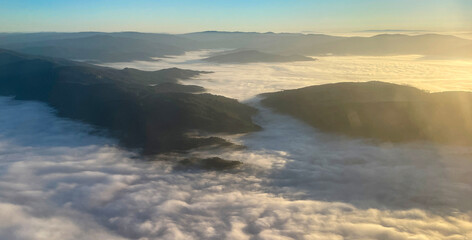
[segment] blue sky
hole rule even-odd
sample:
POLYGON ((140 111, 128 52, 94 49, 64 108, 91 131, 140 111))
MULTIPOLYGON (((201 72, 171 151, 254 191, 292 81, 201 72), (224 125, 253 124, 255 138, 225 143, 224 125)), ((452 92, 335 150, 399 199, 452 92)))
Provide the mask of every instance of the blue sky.
POLYGON ((472 0, 340 0, 336 1, 302 0, 201 0, 197 1, 183 0, 166 1, 156 0, 63 0, 59 1, 47 0, 0 0, 0 32, 35 31, 132 31, 177 33, 207 30, 297 32, 309 31, 320 32, 342 32, 381 29, 396 29, 442 31, 472 31, 472 0))

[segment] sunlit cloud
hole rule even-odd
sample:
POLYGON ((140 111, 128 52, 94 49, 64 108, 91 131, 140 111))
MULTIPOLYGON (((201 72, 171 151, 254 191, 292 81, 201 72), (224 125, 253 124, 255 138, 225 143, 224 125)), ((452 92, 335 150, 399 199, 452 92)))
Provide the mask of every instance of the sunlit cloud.
MULTIPOLYGON (((134 154, 117 149, 110 140, 82 134, 88 126, 55 117, 45 105, 26 102, 17 103, 6 98, 0 98, 0 125, 2 133, 15 134, 18 138, 0 136, 0 142, 2 146, 0 188, 0 220, 4 223, 0 228, 0 238, 5 239, 130 239, 248 239, 255 237, 262 239, 380 239, 459 239, 472 235, 472 224, 467 213, 454 213, 444 216, 422 209, 386 209, 362 208, 342 201, 296 200, 297 195, 293 193, 275 194, 271 190, 299 184, 289 180, 309 180, 298 176, 306 173, 298 171, 281 173, 289 181, 284 183, 270 175, 285 167, 281 165, 260 167, 256 165, 252 167, 249 158, 247 169, 239 173, 198 171, 172 170, 172 163, 159 161, 151 162, 133 159, 134 154), (33 118, 44 127, 37 129, 23 129, 24 123, 15 121, 15 116, 33 118), (26 137, 49 137, 50 141, 40 146, 29 146, 26 137), (62 143, 80 142, 76 146, 62 143), (86 140, 88 145, 79 144, 86 140), (7 112, 11 117, 4 117, 7 112)), ((312 162, 304 162, 302 167, 317 165, 326 171, 346 165, 345 175, 351 171, 348 163, 312 162)), ((377 162, 378 167, 364 163, 365 171, 379 178, 387 172, 375 172, 383 165, 392 167, 393 162, 377 162)), ((313 171, 311 180, 332 182, 323 189, 333 193, 339 189, 328 190, 342 177, 324 175, 325 181, 316 177, 317 172, 313 171)), ((247 155, 254 151, 258 158, 271 158, 270 148, 266 154, 254 150, 238 154, 247 155)), ((286 161, 290 161, 301 160, 294 156, 286 155, 286 161)), ((365 148, 362 155, 376 154, 365 148)), ((408 164, 400 164, 401 168, 408 170, 408 164)), ((456 190, 444 189, 453 194, 456 190)), ((350 164, 363 164, 359 161, 350 164)))
POLYGON ((199 61, 215 51, 199 51, 195 52, 189 52, 185 55, 162 59, 156 62, 139 61, 131 63, 112 63, 104 65, 118 68, 131 67, 147 70, 154 70, 175 67, 212 71, 215 73, 202 75, 196 79, 191 81, 191 84, 201 85, 207 88, 210 92, 243 100, 249 99, 260 93, 290 89, 313 85, 336 82, 355 81, 382 81, 412 85, 419 88, 431 91, 460 90, 472 90, 472 61, 450 60, 429 60, 417 55, 409 55, 382 57, 363 56, 329 57, 316 57, 319 61, 307 62, 279 63, 224 64, 216 65, 199 61))
POLYGON ((210 92, 237 98, 261 109, 255 120, 265 130, 247 135, 223 136, 233 141, 246 145, 247 149, 232 151, 194 151, 193 156, 215 156, 245 162, 241 168, 233 171, 221 172, 175 168, 174 162, 161 160, 186 156, 164 155, 149 159, 143 159, 134 153, 119 149, 114 140, 94 134, 94 129, 87 125, 58 118, 50 108, 40 103, 15 101, 5 97, 0 98, 0 222, 9 222, 0 226, 1 239, 242 239, 462 239, 472 236, 471 209, 470 197, 472 193, 472 149, 465 147, 443 147, 420 142, 404 144, 377 144, 361 139, 351 139, 322 133, 288 116, 279 115, 259 106, 256 95, 260 93, 329 82, 378 80, 412 84, 431 90, 470 89, 470 62, 418 60, 418 56, 379 57, 324 57, 313 63, 237 65, 213 65, 195 61, 211 52, 193 52, 181 57, 170 58, 155 62, 116 63, 114 67, 133 67, 150 70, 173 67, 215 71, 184 83, 204 85, 210 92))

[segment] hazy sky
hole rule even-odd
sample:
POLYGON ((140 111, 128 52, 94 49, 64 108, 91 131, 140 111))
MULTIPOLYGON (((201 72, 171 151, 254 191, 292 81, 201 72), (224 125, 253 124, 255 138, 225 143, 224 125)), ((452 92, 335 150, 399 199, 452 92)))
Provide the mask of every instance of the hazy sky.
POLYGON ((380 29, 394 29, 444 31, 472 31, 472 0, 339 0, 335 1, 321 0, 177 0, 170 1, 152 0, 6 0, 0 0, 0 32, 33 31, 134 31, 175 33, 207 30, 297 32, 311 31, 318 32, 343 32, 380 29))

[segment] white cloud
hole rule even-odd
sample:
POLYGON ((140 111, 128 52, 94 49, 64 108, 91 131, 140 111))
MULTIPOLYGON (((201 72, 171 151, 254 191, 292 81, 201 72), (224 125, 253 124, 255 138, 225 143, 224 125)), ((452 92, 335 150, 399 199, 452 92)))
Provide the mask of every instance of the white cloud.
MULTIPOLYGON (((116 141, 88 134, 92 129, 86 125, 55 117, 51 109, 40 103, 14 101, 3 97, 0 101, 0 223, 0 239, 272 239, 463 239, 472 236, 471 208, 472 182, 472 150, 468 148, 435 146, 424 143, 396 145, 382 145, 323 134, 287 116, 276 115, 264 108, 255 119, 266 130, 243 136, 224 136, 248 146, 245 150, 225 152, 195 152, 194 155, 216 155, 229 159, 240 160, 246 163, 241 169, 228 172, 189 170, 174 170, 172 162, 157 160, 174 158, 174 156, 160 156, 154 161, 144 160, 131 153, 115 147, 116 141)), ((362 75, 363 69, 382 68, 388 68, 392 62, 380 63, 368 58, 360 58, 360 63, 347 64, 352 60, 326 59, 332 63, 320 67, 317 80, 307 72, 297 76, 296 71, 304 66, 281 67, 219 66, 210 69, 219 71, 196 80, 215 92, 245 99, 262 92, 332 81, 357 71, 362 75), (332 78, 328 77, 342 62, 345 66, 332 78)), ((156 63, 135 64, 140 67, 154 68, 159 66, 176 65, 202 70, 209 70, 198 63, 179 64, 175 63, 156 63)), ((415 61, 411 69, 400 68, 404 74, 414 78, 415 61)), ((380 69, 371 76, 382 76, 390 71, 380 69)), ((467 71, 454 65, 448 73, 467 71)))
POLYGON ((206 87, 210 92, 243 100, 249 99, 260 93, 288 89, 292 89, 312 85, 335 82, 356 81, 384 81, 411 85, 433 91, 456 90, 472 90, 472 61, 444 60, 425 60, 420 56, 414 55, 382 57, 360 56, 332 57, 318 57, 319 61, 298 62, 290 63, 224 64, 217 65, 198 61, 214 51, 196 51, 172 58, 165 58, 152 62, 138 61, 130 63, 113 63, 105 65, 118 68, 131 67, 146 70, 155 70, 172 67, 176 67, 200 70, 214 71, 215 73, 202 75, 195 80, 186 82, 206 87))

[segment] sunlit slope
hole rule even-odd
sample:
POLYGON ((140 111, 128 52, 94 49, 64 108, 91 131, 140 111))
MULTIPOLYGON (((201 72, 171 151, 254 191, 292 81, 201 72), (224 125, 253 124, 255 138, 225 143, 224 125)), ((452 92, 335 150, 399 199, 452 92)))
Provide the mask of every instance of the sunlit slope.
POLYGON ((396 142, 416 140, 427 140, 440 143, 461 144, 472 144, 472 92, 452 92, 430 93, 412 87, 381 82, 373 82, 355 83, 347 82, 314 86, 298 89, 265 94, 262 103, 280 112, 292 115, 306 122, 315 127, 325 131, 339 133, 357 137, 364 137, 396 142))
POLYGON ((448 35, 432 34, 417 35, 413 36, 401 34, 382 34, 371 37, 350 37, 324 43, 316 46, 305 48, 299 48, 297 51, 309 52, 313 54, 353 55, 370 55, 374 56, 393 55, 400 55, 415 54, 436 57, 449 57, 468 58, 472 57, 472 41, 448 35))

